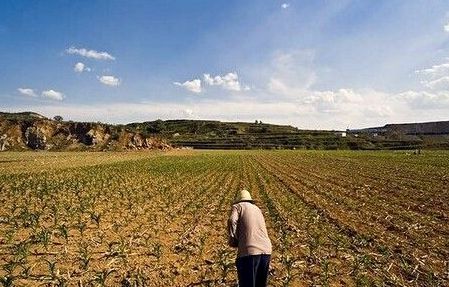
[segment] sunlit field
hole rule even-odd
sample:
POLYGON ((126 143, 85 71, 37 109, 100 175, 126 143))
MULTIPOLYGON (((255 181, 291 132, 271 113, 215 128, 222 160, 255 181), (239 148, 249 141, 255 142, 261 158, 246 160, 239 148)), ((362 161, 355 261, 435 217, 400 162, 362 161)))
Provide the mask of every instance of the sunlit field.
POLYGON ((0 275, 3 286, 236 286, 235 251, 227 246, 226 229, 227 216, 236 191, 244 187, 250 191, 265 215, 269 234, 273 243, 272 269, 270 275, 270 286, 348 285, 403 286, 447 286, 449 273, 449 152, 424 151, 420 156, 398 152, 303 151, 172 151, 168 152, 76 153, 52 153, 48 152, 0 153, 0 275))

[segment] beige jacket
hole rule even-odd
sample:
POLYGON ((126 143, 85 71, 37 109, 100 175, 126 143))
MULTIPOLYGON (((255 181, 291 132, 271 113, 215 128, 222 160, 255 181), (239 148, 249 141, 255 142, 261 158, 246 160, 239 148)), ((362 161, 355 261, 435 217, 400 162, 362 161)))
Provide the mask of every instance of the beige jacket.
POLYGON ((229 246, 238 248, 238 257, 241 257, 249 255, 271 254, 272 250, 272 246, 267 231, 263 215, 260 209, 255 205, 249 202, 240 202, 233 205, 228 222, 229 246))

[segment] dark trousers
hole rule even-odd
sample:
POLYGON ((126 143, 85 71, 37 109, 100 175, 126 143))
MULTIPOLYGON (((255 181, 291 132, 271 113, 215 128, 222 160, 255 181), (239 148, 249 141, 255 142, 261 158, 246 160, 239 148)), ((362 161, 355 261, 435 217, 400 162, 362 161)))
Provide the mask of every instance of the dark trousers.
POLYGON ((263 287, 267 286, 267 282, 269 270, 269 265, 271 256, 263 254, 261 255, 251 255, 237 258, 236 263, 239 283, 239 287, 263 287))

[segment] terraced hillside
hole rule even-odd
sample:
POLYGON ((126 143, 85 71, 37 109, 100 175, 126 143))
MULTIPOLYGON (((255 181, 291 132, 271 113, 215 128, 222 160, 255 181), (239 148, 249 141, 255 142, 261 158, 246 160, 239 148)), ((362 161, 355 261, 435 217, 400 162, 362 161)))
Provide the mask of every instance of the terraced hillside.
MULTIPOLYGON (((242 122, 226 122, 202 120, 170 120, 164 121, 159 120, 151 122, 135 123, 125 125, 128 129, 138 132, 148 133, 152 135, 164 138, 174 146, 180 146, 198 149, 311 149, 330 150, 335 149, 370 150, 410 150, 424 148, 449 149, 449 135, 446 130, 446 121, 438 125, 431 125, 434 131, 439 131, 439 133, 431 133, 411 134, 405 129, 408 125, 387 125, 383 128, 378 128, 344 131, 322 130, 303 130, 287 125, 277 125, 265 123, 258 121, 254 123, 242 122), (396 127, 390 130, 390 126, 396 127)), ((424 123, 415 125, 429 126, 424 123)))
POLYGON ((270 281, 271 286, 345 285, 350 286, 448 286, 449 217, 449 154, 445 152, 426 152, 420 156, 410 156, 405 153, 385 152, 251 151, 172 151, 168 152, 76 153, 0 153, 0 282, 5 286, 137 286, 218 286, 235 286, 236 278, 234 263, 235 251, 226 245, 226 221, 234 193, 241 188, 249 189, 264 213, 274 248, 270 281))
POLYGON ((341 139, 341 132, 329 131, 300 130, 294 127, 285 125, 277 125, 258 122, 253 123, 243 122, 227 122, 200 120, 168 120, 166 121, 158 121, 128 124, 127 127, 138 131, 146 131, 152 134, 156 134, 168 140, 173 146, 185 146, 200 149, 246 149, 263 148, 267 149, 274 148, 307 148, 311 149, 318 148, 330 149, 342 148, 346 148, 346 141, 341 139))

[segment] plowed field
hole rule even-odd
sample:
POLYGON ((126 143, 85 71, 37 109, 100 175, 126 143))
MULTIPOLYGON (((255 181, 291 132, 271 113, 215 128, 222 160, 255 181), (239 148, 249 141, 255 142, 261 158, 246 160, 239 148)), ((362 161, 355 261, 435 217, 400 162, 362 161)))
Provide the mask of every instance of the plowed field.
POLYGON ((0 279, 3 286, 236 286, 235 251, 227 246, 226 229, 227 216, 236 191, 245 188, 249 190, 264 213, 273 246, 272 267, 270 278, 270 286, 448 286, 449 279, 449 152, 426 152, 418 157, 404 152, 283 151, 173 151, 165 153, 152 152, 102 153, 0 153, 0 279))

